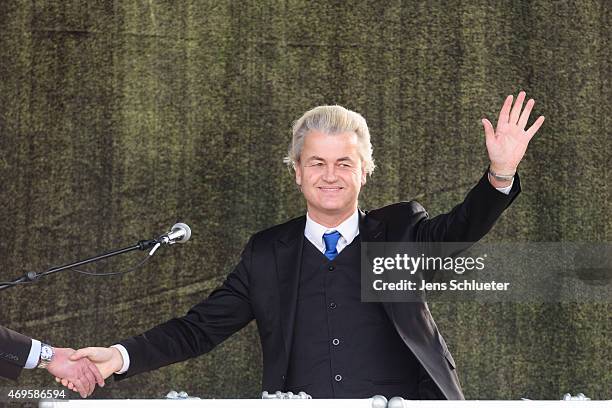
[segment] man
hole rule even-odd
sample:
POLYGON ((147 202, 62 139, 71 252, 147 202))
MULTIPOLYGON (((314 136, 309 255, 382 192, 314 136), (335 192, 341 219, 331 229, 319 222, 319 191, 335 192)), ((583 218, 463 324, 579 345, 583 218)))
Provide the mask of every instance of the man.
POLYGON ((4 327, 0 325, 0 376, 8 379, 15 380, 19 377, 22 369, 43 368, 53 375, 68 380, 72 383, 71 389, 78 392, 84 398, 92 393, 96 383, 103 387, 104 381, 99 371, 93 363, 86 359, 72 361, 68 358, 75 351, 67 348, 55 348, 23 335, 4 327))
POLYGON ((508 96, 501 110, 496 131, 488 120, 483 120, 490 165, 487 172, 461 203, 448 213, 431 218, 417 202, 399 203, 365 213, 357 208, 359 192, 374 168, 370 138, 366 122, 360 115, 338 106, 318 107, 306 113, 295 123, 288 161, 295 169, 295 180, 306 200, 308 214, 254 235, 249 241, 239 263, 223 284, 181 318, 176 318, 109 348, 85 348, 74 354, 73 359, 87 357, 96 364, 105 378, 113 373, 120 379, 200 355, 207 352, 255 318, 262 344, 263 356, 263 389, 272 392, 278 390, 309 393, 315 398, 363 398, 378 394, 416 399, 463 399, 453 359, 425 303, 366 303, 360 301, 360 242, 435 241, 474 242, 483 237, 521 189, 516 170, 531 139, 544 121, 542 116, 525 132, 526 126, 534 101, 530 99, 522 110, 526 93, 520 92, 514 105, 512 95, 508 96))

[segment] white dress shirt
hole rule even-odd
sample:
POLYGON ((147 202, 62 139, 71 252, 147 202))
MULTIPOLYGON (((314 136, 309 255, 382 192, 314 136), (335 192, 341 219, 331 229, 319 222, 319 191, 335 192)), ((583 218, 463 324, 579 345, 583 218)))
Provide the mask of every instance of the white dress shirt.
POLYGON ((304 233, 305 236, 320 252, 325 253, 326 249, 325 243, 323 237, 324 234, 329 232, 338 231, 341 235, 338 241, 336 248, 339 253, 352 242, 359 233, 359 213, 357 210, 348 218, 336 227, 330 228, 317 223, 306 213, 306 223, 304 233))

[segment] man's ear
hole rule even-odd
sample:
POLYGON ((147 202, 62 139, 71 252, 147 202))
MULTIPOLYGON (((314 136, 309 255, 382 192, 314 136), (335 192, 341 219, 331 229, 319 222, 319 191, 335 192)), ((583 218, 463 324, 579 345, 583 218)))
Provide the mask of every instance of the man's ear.
POLYGON ((302 174, 299 162, 294 164, 295 177, 295 181, 298 186, 301 186, 302 182, 302 174))
POLYGON ((362 167, 361 178, 361 184, 363 187, 366 183, 367 179, 367 174, 365 168, 362 167))

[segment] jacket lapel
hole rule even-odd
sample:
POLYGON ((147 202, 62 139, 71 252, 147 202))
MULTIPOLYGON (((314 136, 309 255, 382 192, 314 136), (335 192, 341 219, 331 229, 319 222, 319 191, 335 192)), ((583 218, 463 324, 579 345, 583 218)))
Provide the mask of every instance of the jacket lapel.
POLYGON ((386 234, 385 235, 386 229, 384 223, 369 216, 365 211, 359 210, 359 229, 361 237, 361 242, 384 242, 386 234))
POLYGON ((362 250, 366 247, 366 256, 371 260, 374 256, 370 247, 367 246, 367 243, 385 242, 386 238, 386 227, 384 223, 371 217, 366 213, 360 210, 359 209, 360 217, 359 228, 362 245, 362 250))
MULTIPOLYGON (((370 217, 365 213, 360 210, 360 233, 362 241, 362 251, 364 247, 363 243, 386 242, 386 226, 383 222, 370 217)), ((394 322, 392 306, 389 302, 381 302, 384 309, 391 321, 394 322)), ((371 260, 374 256, 368 247, 366 255, 371 260)))
POLYGON ((288 365, 289 353, 291 352, 292 340, 298 293, 298 286, 300 278, 302 252, 304 241, 304 232, 306 217, 304 216, 295 220, 275 242, 276 260, 280 301, 280 317, 283 335, 285 350, 286 362, 288 365))

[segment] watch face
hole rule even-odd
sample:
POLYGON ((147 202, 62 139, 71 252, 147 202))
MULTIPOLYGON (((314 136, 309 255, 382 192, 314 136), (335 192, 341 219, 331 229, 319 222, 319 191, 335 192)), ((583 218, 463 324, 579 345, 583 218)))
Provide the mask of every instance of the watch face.
POLYGON ((42 344, 40 357, 45 360, 50 361, 53 356, 53 351, 51 347, 47 345, 43 345, 42 344))

